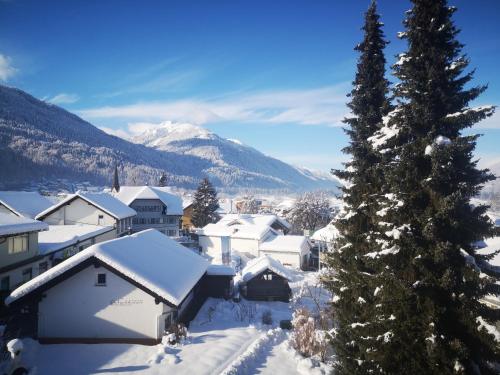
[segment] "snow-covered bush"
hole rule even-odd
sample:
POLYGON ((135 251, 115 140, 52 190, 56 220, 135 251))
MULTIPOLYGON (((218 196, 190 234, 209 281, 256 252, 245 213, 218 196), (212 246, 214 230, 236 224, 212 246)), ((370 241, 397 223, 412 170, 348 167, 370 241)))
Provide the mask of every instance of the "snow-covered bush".
POLYGON ((271 310, 265 310, 262 314, 261 319, 262 323, 266 325, 271 325, 273 322, 272 314, 271 310))
POLYGON ((250 322, 253 321, 256 315, 256 308, 255 304, 243 303, 238 303, 240 304, 235 304, 235 315, 237 320, 242 322, 246 321, 250 322))
POLYGON ((306 357, 319 356, 322 361, 325 361, 329 344, 326 331, 321 329, 322 323, 322 317, 315 319, 306 308, 299 308, 294 312, 292 321, 293 331, 290 338, 290 341, 293 348, 306 357))
POLYGON ((174 345, 183 341, 187 336, 187 330, 186 326, 182 323, 173 323, 166 331, 166 340, 168 344, 173 345, 174 345))
POLYGON ((286 218, 292 225, 292 233, 301 234, 306 230, 312 232, 327 225, 330 222, 334 215, 334 209, 331 207, 328 195, 324 192, 318 191, 316 192, 308 192, 299 197, 292 208, 286 216, 286 218))

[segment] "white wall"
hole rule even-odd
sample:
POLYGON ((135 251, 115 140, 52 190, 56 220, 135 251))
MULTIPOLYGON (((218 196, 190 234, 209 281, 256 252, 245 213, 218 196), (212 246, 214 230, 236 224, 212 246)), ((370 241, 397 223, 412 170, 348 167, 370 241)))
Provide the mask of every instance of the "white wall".
POLYGON ((243 253, 247 253, 253 256, 257 257, 259 253, 259 241, 256 239, 252 239, 236 238, 232 237, 231 240, 231 249, 243 253))
POLYGON ((266 255, 267 255, 275 259, 280 261, 283 265, 292 266, 290 267, 300 268, 301 262, 301 254, 296 252, 288 252, 266 251, 262 250, 259 252, 259 256, 266 255))
POLYGON ((68 204, 61 207, 56 211, 47 216, 43 221, 49 224, 66 225, 81 223, 86 224, 108 226, 115 226, 116 222, 116 219, 110 215, 90 204, 80 198, 77 198, 68 204), (104 217, 99 221, 99 215, 104 217))
POLYGON ((73 276, 45 292, 46 297, 39 302, 39 316, 38 335, 42 338, 115 338, 130 339, 159 338, 162 331, 159 326, 160 318, 164 310, 163 303, 156 305, 153 297, 102 267, 97 268, 90 266, 73 276), (107 286, 95 286, 97 273, 107 273, 107 286))

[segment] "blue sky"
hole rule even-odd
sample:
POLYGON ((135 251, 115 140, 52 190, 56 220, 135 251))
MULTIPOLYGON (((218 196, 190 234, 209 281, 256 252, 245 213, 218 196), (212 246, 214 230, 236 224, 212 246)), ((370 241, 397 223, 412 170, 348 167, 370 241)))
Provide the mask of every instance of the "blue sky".
MULTIPOLYGON (((347 112, 345 102, 354 75, 357 56, 352 47, 362 39, 361 26, 369 0, 339 1, 235 1, 46 1, 0 0, 0 82, 17 87, 78 114, 95 125, 118 134, 127 134, 163 121, 188 122, 202 125, 224 137, 237 139, 266 153, 297 165, 327 171, 347 158, 340 151, 347 143, 340 121, 347 112)), ((462 31, 459 37, 476 70, 475 83, 489 83, 489 89, 475 104, 500 104, 500 75, 497 70, 500 59, 500 2, 496 0, 456 0, 449 3, 459 8, 454 19, 462 31)), ((404 50, 405 44, 394 36, 402 29, 403 12, 411 6, 407 1, 379 0, 379 8, 387 37, 391 42, 385 54, 390 65, 395 61, 394 55, 404 50)), ((485 134, 479 141, 477 154, 485 164, 500 160, 500 115, 496 115, 471 131, 485 134)))

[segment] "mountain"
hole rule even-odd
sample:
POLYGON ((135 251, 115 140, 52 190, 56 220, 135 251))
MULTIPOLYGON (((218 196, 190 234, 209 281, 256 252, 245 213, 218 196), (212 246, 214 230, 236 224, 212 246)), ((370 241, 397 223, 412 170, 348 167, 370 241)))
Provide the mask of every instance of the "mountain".
POLYGON ((331 188, 336 180, 332 177, 319 174, 303 169, 299 169, 274 158, 267 156, 253 148, 233 139, 225 139, 201 127, 190 124, 176 124, 169 122, 165 122, 131 138, 132 142, 163 151, 200 158, 212 164, 205 172, 218 180, 225 186, 241 186, 241 181, 257 181, 256 187, 269 184, 283 187, 290 184, 305 188, 331 188))
POLYGON ((20 90, 0 85, 0 163, 2 171, 0 178, 0 189, 28 186, 34 181, 64 179, 79 182, 87 181, 97 185, 110 185, 114 164, 118 164, 122 184, 155 184, 162 173, 166 173, 170 184, 186 188, 195 188, 202 177, 208 176, 216 186, 224 188, 281 189, 293 191, 319 189, 334 189, 337 184, 334 179, 316 176, 265 155, 254 149, 232 140, 226 140, 200 127, 185 124, 181 125, 166 123, 133 138, 131 142, 106 133, 75 115, 57 106, 43 102, 20 90))

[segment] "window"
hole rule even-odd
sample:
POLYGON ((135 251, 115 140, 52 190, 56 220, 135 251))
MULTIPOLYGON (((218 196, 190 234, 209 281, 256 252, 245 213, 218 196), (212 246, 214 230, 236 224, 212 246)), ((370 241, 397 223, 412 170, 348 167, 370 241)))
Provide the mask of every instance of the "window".
POLYGON ((31 267, 22 271, 22 277, 23 283, 24 283, 32 279, 32 269, 31 267))
POLYGON ((167 236, 168 236, 172 237, 177 236, 177 232, 178 231, 169 229, 168 231, 167 229, 167 236))
POLYGON ((137 218, 133 218, 132 222, 134 223, 132 224, 138 224, 138 219, 137 218))
POLYGON ((0 281, 0 291, 6 291, 10 290, 10 277, 8 276, 4 276, 0 281))
POLYGON ((48 262, 44 261, 46 262, 43 262, 39 263, 39 274, 41 274, 45 272, 46 270, 47 272, 48 266, 48 262))
POLYGON ((265 280, 270 281, 273 279, 272 274, 264 274, 263 277, 265 280))
POLYGON ((29 237, 26 233, 25 235, 22 235, 8 238, 8 253, 10 254, 14 254, 28 251, 29 247, 29 237))
POLYGON ((96 275, 98 276, 97 277, 96 286, 106 286, 106 274, 104 273, 100 273, 96 275))

